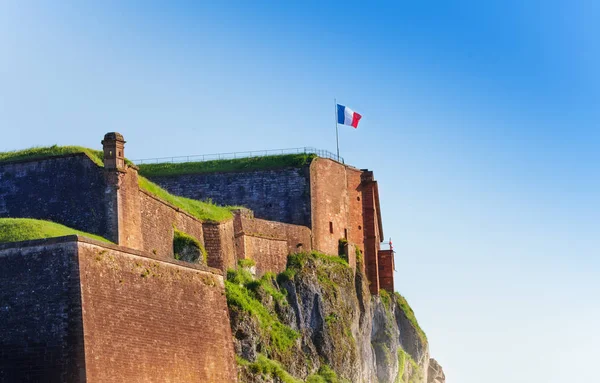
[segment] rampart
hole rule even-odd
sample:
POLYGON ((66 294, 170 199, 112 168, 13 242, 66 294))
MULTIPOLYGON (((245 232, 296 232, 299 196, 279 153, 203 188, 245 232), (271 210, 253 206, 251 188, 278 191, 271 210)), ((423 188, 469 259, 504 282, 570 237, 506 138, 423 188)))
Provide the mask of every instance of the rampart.
MULTIPOLYGON (((273 235, 255 235, 241 240, 236 236, 239 258, 255 258, 259 264, 267 265, 271 272, 280 270, 286 258, 274 255, 284 253, 284 239, 287 243, 287 251, 294 251, 294 240, 305 249, 313 249, 329 254, 342 253, 341 242, 349 242, 348 259, 354 266, 356 257, 355 248, 365 256, 361 265, 369 277, 372 294, 378 293, 380 286, 379 250, 383 234, 377 182, 371 171, 358 169, 327 158, 316 157, 308 163, 299 167, 287 166, 280 169, 252 169, 229 171, 198 172, 194 174, 186 173, 163 176, 146 175, 171 193, 198 200, 211 199, 219 204, 242 205, 252 210, 257 219, 271 222, 276 221, 301 225, 309 228, 311 241, 308 247, 306 243, 306 236, 302 234, 303 241, 296 241, 296 230, 288 231, 277 229, 273 235), (275 258, 267 259, 266 253, 275 258)), ((261 229, 236 230, 236 233, 272 233, 263 224, 261 229)), ((145 168, 141 165, 140 172, 145 175, 145 168)), ((385 286, 394 285, 388 281, 385 286)))
POLYGON ((106 193, 109 186, 104 171, 88 158, 84 153, 28 161, 0 163, 0 217, 23 217, 49 220, 105 237, 114 241, 118 235, 115 208, 110 193, 106 193))
POLYGON ((49 220, 104 237, 121 246, 149 252, 164 259, 174 258, 173 240, 175 228, 197 239, 207 251, 206 264, 224 271, 235 267, 239 259, 254 259, 259 273, 280 271, 285 268, 287 256, 291 252, 316 250, 329 254, 345 254, 352 266, 356 265, 356 254, 362 254, 363 262, 358 263, 367 272, 372 293, 378 293, 380 285, 389 290, 393 283, 393 274, 389 269, 394 259, 380 263, 380 245, 383 235, 377 183, 371 171, 357 169, 327 158, 313 158, 296 166, 287 165, 281 168, 250 169, 239 171, 171 175, 150 178, 173 194, 198 200, 210 199, 219 204, 244 205, 253 210, 252 214, 238 213, 235 217, 220 222, 204 221, 140 187, 138 168, 125 160, 123 135, 109 132, 104 138, 104 167, 98 165, 83 153, 0 164, 0 217, 25 217, 49 220))
POLYGON ((246 207, 252 210, 256 216, 262 219, 311 227, 310 194, 310 180, 308 166, 300 168, 267 169, 258 171, 232 172, 203 173, 161 177, 151 177, 152 181, 174 194, 198 200, 205 200, 209 199, 222 205, 237 205, 246 207))
POLYGON ((235 361, 222 275, 219 270, 172 260, 167 261, 152 254, 105 244, 75 236, 0 245, 0 295, 3 303, 0 318, 0 381, 139 382, 187 382, 191 381, 236 382, 235 361))
POLYGON ((286 267, 287 255, 297 252, 311 250, 311 230, 304 226, 287 224, 254 218, 250 211, 238 211, 235 215, 234 222, 236 250, 238 259, 250 259, 256 262, 257 273, 261 275, 269 271, 277 273, 284 271, 286 267))

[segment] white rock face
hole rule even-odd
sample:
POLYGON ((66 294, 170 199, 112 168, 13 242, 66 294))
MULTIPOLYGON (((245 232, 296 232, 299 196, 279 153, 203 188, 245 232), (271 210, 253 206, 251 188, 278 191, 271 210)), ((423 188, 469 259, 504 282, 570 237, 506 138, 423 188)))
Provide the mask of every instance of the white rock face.
POLYGON ((435 359, 430 359, 430 361, 428 371, 428 378, 427 383, 445 383, 445 375, 442 368, 439 364, 435 359))

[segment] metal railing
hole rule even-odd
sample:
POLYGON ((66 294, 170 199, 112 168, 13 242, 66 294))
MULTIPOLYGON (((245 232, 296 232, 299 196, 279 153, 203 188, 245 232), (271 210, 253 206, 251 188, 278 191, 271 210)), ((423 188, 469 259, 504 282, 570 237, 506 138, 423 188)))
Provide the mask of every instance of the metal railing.
POLYGON ((244 158, 260 157, 291 154, 314 154, 322 158, 328 158, 339 162, 344 163, 344 159, 326 150, 317 149, 312 147, 305 147, 301 148, 294 148, 269 150, 251 151, 194 155, 154 158, 133 160, 134 163, 139 165, 143 164, 166 163, 200 162, 218 160, 224 160, 244 158))

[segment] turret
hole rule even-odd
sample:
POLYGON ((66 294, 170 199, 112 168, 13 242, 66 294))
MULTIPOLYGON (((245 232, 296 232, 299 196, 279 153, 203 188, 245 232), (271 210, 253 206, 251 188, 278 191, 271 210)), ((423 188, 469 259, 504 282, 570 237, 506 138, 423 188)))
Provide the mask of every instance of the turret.
POLYGON ((104 165, 106 170, 116 170, 125 171, 125 164, 124 145, 126 142, 121 134, 116 132, 111 132, 106 134, 101 142, 103 146, 104 156, 104 165))

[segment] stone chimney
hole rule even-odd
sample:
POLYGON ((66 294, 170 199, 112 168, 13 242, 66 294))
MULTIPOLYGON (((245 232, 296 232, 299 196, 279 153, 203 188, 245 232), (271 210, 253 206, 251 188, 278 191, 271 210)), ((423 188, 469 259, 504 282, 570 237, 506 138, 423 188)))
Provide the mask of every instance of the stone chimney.
POLYGON ((103 146, 104 156, 104 165, 106 170, 114 170, 125 171, 125 162, 124 147, 125 141, 123 137, 120 133, 114 132, 109 133, 105 134, 104 138, 101 142, 103 146))

